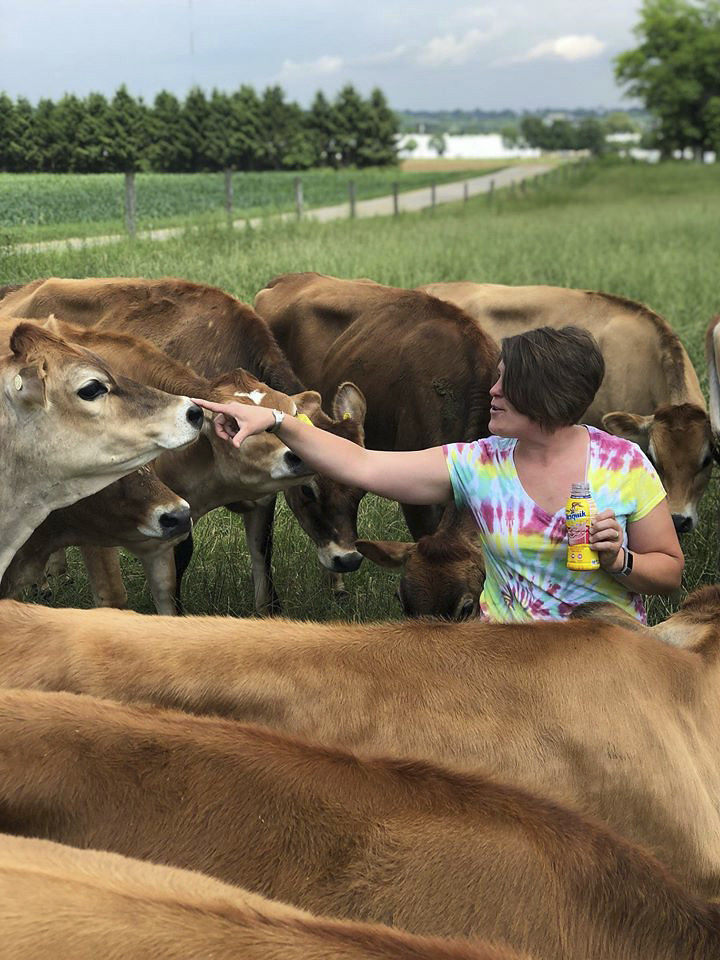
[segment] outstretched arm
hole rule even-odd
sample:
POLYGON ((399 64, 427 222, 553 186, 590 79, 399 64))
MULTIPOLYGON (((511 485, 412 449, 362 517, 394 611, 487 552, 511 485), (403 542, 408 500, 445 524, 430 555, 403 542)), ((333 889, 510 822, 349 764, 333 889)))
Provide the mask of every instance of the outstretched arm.
MULTIPOLYGON (((444 503, 451 498, 450 478, 441 446, 418 451, 380 451, 370 450, 307 424, 296 418, 286 416, 276 435, 313 470, 338 482, 360 488, 403 503, 420 504, 444 503)), ((238 403, 222 404, 196 399, 196 403, 216 413, 214 424, 217 435, 238 447, 247 436, 263 432, 275 422, 270 408, 238 403)))

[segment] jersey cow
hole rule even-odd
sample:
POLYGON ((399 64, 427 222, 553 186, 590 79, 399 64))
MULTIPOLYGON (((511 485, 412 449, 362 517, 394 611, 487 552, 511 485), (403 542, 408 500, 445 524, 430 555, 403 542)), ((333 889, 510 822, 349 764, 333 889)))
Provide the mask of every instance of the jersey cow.
POLYGON ((419 937, 382 926, 320 918, 200 874, 131 859, 109 852, 82 850, 42 840, 0 835, 0 923, 3 931, 4 955, 11 960, 96 960, 101 957, 123 960, 193 960, 210 957, 214 960, 446 960, 521 960, 520 956, 498 947, 419 937))
MULTIPOLYGON (((370 448, 386 450, 415 450, 447 442, 468 440, 487 435, 489 416, 489 388, 497 377, 498 346, 459 308, 420 292, 384 286, 367 280, 345 280, 307 272, 276 277, 255 298, 256 311, 264 317, 301 378, 325 397, 331 396, 338 383, 350 379, 360 387, 366 399, 365 440, 370 448)), ((439 508, 402 505, 413 539, 435 532, 442 512, 439 508)))
POLYGON ((659 642, 650 630, 629 630, 618 624, 589 621, 521 625, 427 622, 361 625, 197 618, 182 622, 119 611, 56 610, 0 601, 0 685, 74 691, 129 701, 143 700, 199 713, 217 713, 365 753, 426 758, 472 769, 483 767, 505 780, 592 812, 629 838, 647 845, 694 889, 720 896, 720 749, 716 732, 720 707, 720 630, 684 620, 687 640, 697 636, 699 646, 681 650, 659 642))
MULTIPOLYGON (((0 288, 0 318, 11 314, 40 319, 52 313, 76 325, 128 333, 147 339, 179 362, 188 364, 201 375, 211 380, 240 366, 275 390, 291 395, 305 390, 263 319, 248 306, 219 289, 174 278, 148 280, 137 278, 64 279, 52 278, 14 287, 0 288)), ((358 506, 362 493, 317 476, 311 483, 286 490, 287 503, 316 546, 321 564, 335 576, 358 568, 362 558, 355 548, 358 506)), ((271 569, 272 525, 275 502, 274 494, 264 502, 240 505, 251 554, 257 602, 264 612, 278 612, 279 602, 273 586, 271 569)), ((346 390, 326 396, 330 418, 318 413, 315 424, 356 442, 362 443, 364 404, 356 391, 346 390)), ((337 589, 343 588, 338 578, 337 589)))
POLYGON ((480 328, 497 340, 540 326, 574 325, 587 329, 597 339, 606 363, 605 379, 584 417, 586 422, 638 443, 654 463, 666 489, 675 527, 679 533, 687 533, 697 525, 699 501, 709 482, 713 459, 710 428, 706 404, 692 363, 680 339, 665 320, 642 303, 600 292, 545 286, 513 286, 460 282, 427 284, 419 289, 460 307, 478 322, 480 328))
MULTIPOLYGON (((159 478, 188 502, 194 521, 217 507, 238 501, 255 501, 312 475, 301 460, 276 437, 267 433, 251 437, 238 448, 221 440, 210 427, 195 446, 187 450, 162 456, 154 464, 159 478)), ((134 336, 93 329, 78 328, 51 317, 45 326, 107 359, 117 368, 143 382, 159 386, 171 393, 190 393, 223 403, 239 398, 250 402, 283 410, 293 415, 299 412, 313 414, 319 407, 319 395, 309 390, 290 397, 268 387, 240 368, 210 381, 169 357, 149 342, 134 336)), ((159 612, 171 613, 179 597, 179 580, 175 583, 172 544, 159 542, 154 550, 147 547, 141 556, 150 582, 152 594, 159 612)), ((96 593, 114 590, 95 584, 96 593)), ((116 567, 114 580, 120 574, 116 567)))
POLYGON ((0 407, 0 517, 0 579, 17 551, 52 510, 65 507, 93 493, 166 451, 187 446, 198 437, 203 418, 202 411, 185 396, 175 396, 112 374, 112 367, 91 353, 31 324, 16 324, 9 338, 10 354, 0 359, 0 388, 4 400, 0 407))
POLYGON ((263 728, 57 693, 0 690, 0 826, 3 831, 102 849, 203 872, 319 914, 390 924, 417 934, 487 938, 529 953, 538 960, 684 960, 715 960, 720 953, 720 907, 688 894, 654 858, 599 825, 554 804, 482 776, 454 772, 420 761, 366 760, 338 750, 290 739, 263 728))

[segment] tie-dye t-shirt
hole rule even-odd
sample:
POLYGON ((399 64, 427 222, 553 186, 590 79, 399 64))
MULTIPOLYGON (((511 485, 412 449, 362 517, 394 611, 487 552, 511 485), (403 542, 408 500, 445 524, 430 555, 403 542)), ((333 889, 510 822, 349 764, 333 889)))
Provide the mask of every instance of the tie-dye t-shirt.
MULTIPOLYGON (((647 619, 642 597, 627 590, 621 581, 603 571, 573 571, 566 567, 567 547, 564 509, 552 516, 539 507, 523 489, 514 464, 515 439, 492 436, 472 442, 451 444, 443 447, 457 506, 470 508, 479 527, 486 568, 486 579, 480 602, 482 615, 494 622, 563 619, 581 602, 610 601, 643 622, 647 619)), ((599 512, 611 507, 624 531, 624 542, 627 546, 626 524, 644 518, 666 495, 654 467, 636 444, 589 426, 588 480, 599 512)))

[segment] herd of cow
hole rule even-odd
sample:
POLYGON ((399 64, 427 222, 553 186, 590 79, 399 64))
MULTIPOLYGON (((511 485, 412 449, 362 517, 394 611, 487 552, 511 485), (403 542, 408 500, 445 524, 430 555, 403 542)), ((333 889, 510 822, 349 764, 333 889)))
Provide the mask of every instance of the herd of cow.
POLYGON ((565 622, 498 626, 474 620, 484 574, 471 523, 455 510, 402 505, 413 543, 357 540, 357 511, 363 493, 316 476, 273 434, 251 437, 239 449, 218 439, 193 397, 256 403, 309 417, 315 425, 376 449, 413 449, 486 435, 500 339, 532 326, 574 324, 590 328, 605 355, 607 375, 585 421, 639 442, 659 470, 678 532, 691 533, 710 477, 720 420, 720 326, 710 325, 706 339, 711 410, 683 345, 666 321, 641 304, 599 292, 452 282, 408 290, 310 273, 273 279, 250 307, 218 289, 174 279, 41 280, 0 290, 0 429, 0 667, 0 954, 10 960, 246 958, 360 960, 718 960, 720 942, 720 586, 701 589, 665 622, 646 628, 610 608, 589 608, 565 622), (363 558, 403 568, 398 595, 409 620, 391 624, 326 624, 260 619, 150 617, 111 608, 127 603, 116 550, 121 546, 141 558, 159 614, 179 613, 182 574, 192 556, 192 522, 221 505, 243 514, 259 615, 281 609, 271 573, 273 511, 281 490, 338 590, 363 558), (73 543, 82 548, 98 610, 55 610, 8 599, 43 577, 47 564, 73 543))

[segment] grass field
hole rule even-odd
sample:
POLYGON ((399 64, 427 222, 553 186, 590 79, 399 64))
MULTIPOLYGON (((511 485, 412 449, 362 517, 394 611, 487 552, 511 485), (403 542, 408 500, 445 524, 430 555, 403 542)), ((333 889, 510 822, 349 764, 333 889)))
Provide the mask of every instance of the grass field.
MULTIPOLYGON (((122 174, 0 174, 0 230, 8 240, 31 241, 122 232, 124 228, 124 179, 122 174)), ((136 175, 137 226, 142 229, 184 225, 209 226, 223 222, 225 215, 225 182, 223 173, 173 174, 146 174, 136 175)), ((381 168, 352 171, 312 170, 300 173, 305 206, 314 207, 348 202, 350 180, 354 182, 358 201, 390 193, 394 180, 402 191, 420 188, 477 173, 472 161, 438 164, 431 161, 429 167, 412 170, 381 168)), ((294 172, 272 172, 268 173, 234 173, 233 178, 233 213, 235 217, 253 217, 295 209, 294 172)), ((498 169, 502 163, 483 161, 482 172, 498 169)))
MULTIPOLYGON (((42 276, 173 275, 221 286, 247 302, 276 273, 309 269, 345 277, 366 276, 385 283, 408 287, 431 281, 469 279, 513 284, 542 283, 604 290, 646 302, 667 318, 681 336, 705 385, 702 339, 706 323, 720 308, 716 277, 720 242, 720 166, 588 165, 567 179, 558 170, 543 187, 521 196, 497 196, 491 204, 484 198, 422 214, 375 220, 342 221, 322 226, 304 223, 232 232, 220 228, 160 244, 126 241, 113 247, 49 254, 16 254, 9 245, 0 250, 0 283, 21 282, 42 276)), ((310 618, 378 619, 397 615, 393 574, 365 564, 346 580, 351 598, 342 606, 329 597, 309 543, 285 508, 279 512, 276 540, 276 581, 288 615, 310 618)), ((252 599, 241 523, 222 510, 198 524, 198 554, 185 580, 187 605, 191 611, 251 613, 252 599)), ((683 542, 687 558, 685 585, 689 589, 717 579, 718 484, 715 478, 703 505, 701 527, 683 542)), ((361 509, 360 536, 389 538, 407 536, 395 506, 367 496, 361 509)), ((128 559, 126 566, 132 605, 137 609, 151 609, 138 564, 128 559)), ((86 605, 91 601, 77 564, 75 583, 58 589, 56 603, 86 605)), ((651 615, 660 618, 669 607, 666 601, 652 600, 651 615)))

